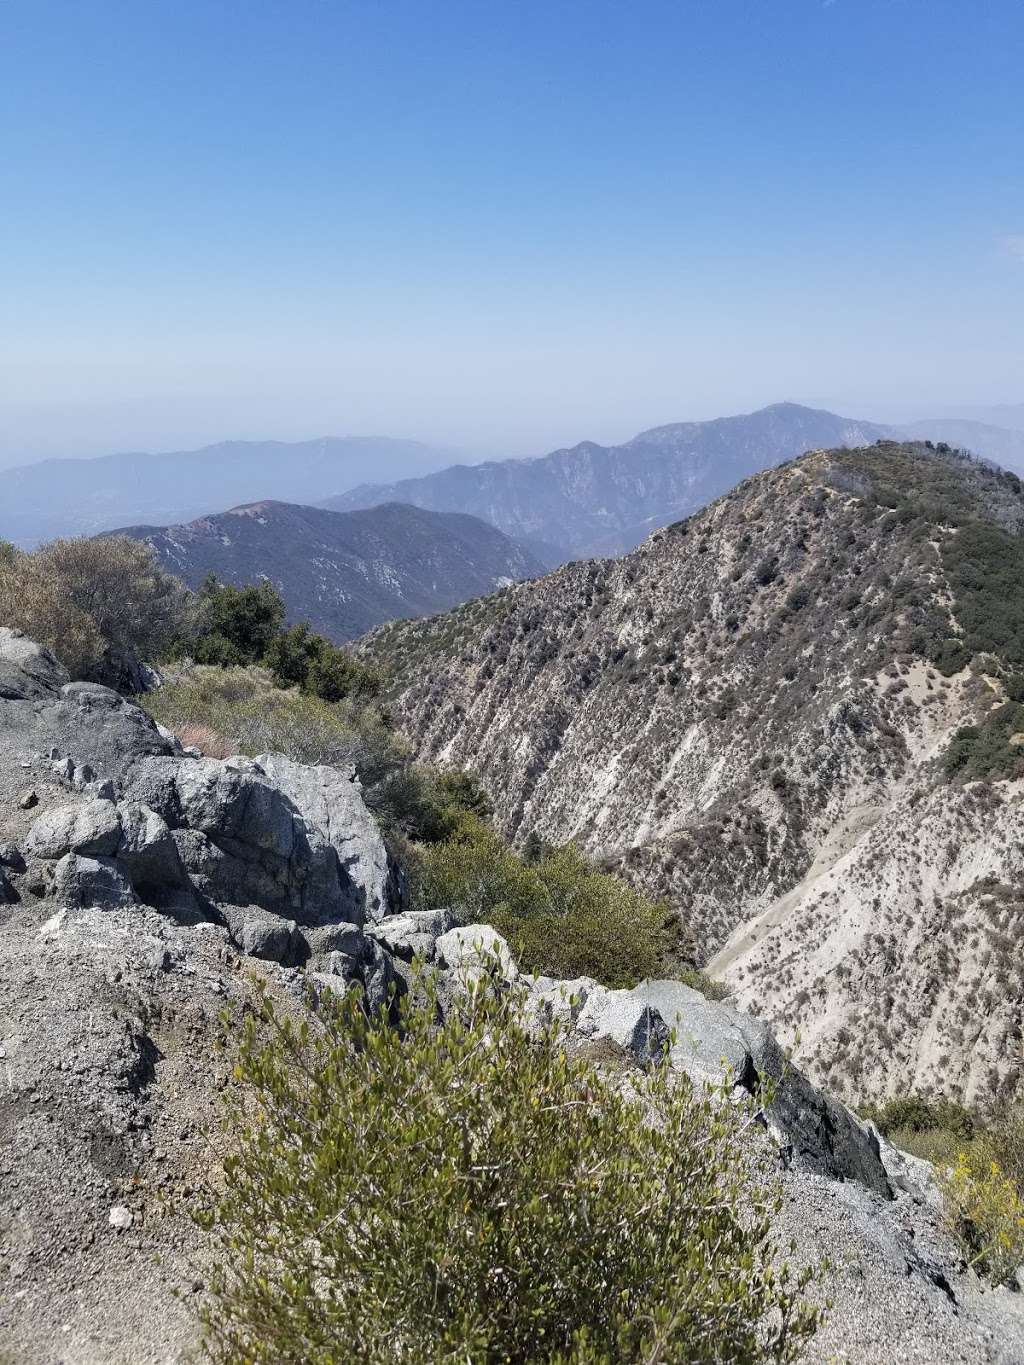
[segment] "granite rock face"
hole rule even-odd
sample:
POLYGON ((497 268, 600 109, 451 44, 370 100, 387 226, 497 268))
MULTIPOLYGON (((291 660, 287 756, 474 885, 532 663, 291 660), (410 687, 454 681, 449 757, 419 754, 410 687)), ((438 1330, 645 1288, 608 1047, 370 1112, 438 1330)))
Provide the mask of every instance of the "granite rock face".
POLYGON ((207 920, 226 924, 239 947, 257 957, 281 962, 306 961, 317 949, 302 934, 341 924, 363 927, 403 907, 404 883, 350 771, 302 765, 280 755, 218 760, 191 756, 135 704, 96 684, 71 683, 53 656, 13 631, 0 630, 0 769, 23 793, 27 768, 36 778, 33 803, 27 803, 15 852, 22 861, 20 872, 5 871, 3 896, 18 896, 18 878, 79 908, 145 903, 183 923, 207 920))

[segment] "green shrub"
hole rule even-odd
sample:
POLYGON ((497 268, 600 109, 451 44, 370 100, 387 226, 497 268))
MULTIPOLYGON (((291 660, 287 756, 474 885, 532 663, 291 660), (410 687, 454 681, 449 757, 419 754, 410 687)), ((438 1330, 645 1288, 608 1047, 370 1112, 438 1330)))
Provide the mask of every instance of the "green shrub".
POLYGON ((618 878, 594 869, 573 844, 545 851, 529 864, 512 852, 496 832, 474 815, 461 816, 452 836, 426 849, 412 850, 411 871, 414 898, 421 908, 452 907, 464 923, 490 923, 508 940, 526 971, 566 978, 588 975, 610 986, 632 986, 644 978, 657 975, 668 945, 665 929, 667 911, 663 904, 650 902, 618 878))
POLYGON ((983 1116, 949 1100, 929 1101, 916 1097, 907 1097, 860 1109, 862 1116, 872 1121, 896 1146, 934 1164, 943 1195, 945 1223, 969 1262, 997 1284, 1008 1279, 1024 1259, 1024 1109, 1014 1107, 983 1116))
POLYGON ((946 1220, 969 1263, 998 1285, 1007 1282, 1024 1259, 1024 1204, 1019 1185, 1005 1173, 983 1141, 960 1150, 952 1164, 940 1172, 940 1185, 944 1196, 946 1220))
POLYGON ((1024 704, 1014 701, 1008 701, 990 711, 979 725, 961 727, 954 734, 944 756, 944 768, 947 779, 970 780, 1019 776, 1024 769, 1024 744, 1016 737, 1024 735, 1024 704))
POLYGON ((242 1032, 236 1076, 242 1085, 228 1112, 229 1149, 222 1190, 202 1224, 213 1229, 219 1248, 204 1318, 208 1354, 221 1365, 542 1365, 794 1361, 817 1326, 818 1313, 802 1300, 813 1273, 780 1267, 770 1227, 780 1202, 775 1187, 751 1184, 736 1142, 737 1111, 658 1065, 622 1086, 570 1052, 558 1024, 527 1030, 518 997, 485 979, 440 1028, 430 987, 402 1000, 400 1030, 367 1021, 357 994, 325 1000, 315 1020, 296 1026, 264 1007, 263 1035, 250 1019, 242 1032))
POLYGON ((270 643, 264 656, 264 664, 270 669, 275 683, 278 687, 302 686, 306 683, 311 663, 322 642, 322 638, 314 633, 307 623, 301 623, 280 632, 270 643))
POLYGON ((969 1110, 954 1102, 945 1100, 931 1101, 915 1096, 907 1096, 891 1100, 880 1106, 866 1105, 861 1111, 862 1117, 873 1122, 884 1136, 891 1137, 897 1130, 917 1134, 935 1129, 941 1129, 962 1140, 973 1137, 977 1124, 976 1116, 969 1110))
POLYGON ((966 654, 991 653, 1013 668, 1024 664, 1024 538, 999 527, 970 521, 942 543, 942 560, 955 600, 955 615, 964 633, 964 646, 966 654))
POLYGON ((373 667, 362 663, 347 651, 331 644, 321 638, 318 647, 311 657, 303 688, 326 702, 338 702, 350 697, 367 698, 378 696, 382 689, 382 675, 373 667))
POLYGON ((219 582, 214 575, 209 574, 200 588, 195 601, 195 617, 189 634, 178 640, 175 653, 191 655, 197 662, 225 666, 235 666, 259 663, 282 627, 286 610, 280 595, 267 580, 239 588, 219 582))
POLYGON ((280 752, 300 762, 340 766, 353 765, 364 784, 376 783, 397 764, 406 761, 404 752, 379 709, 351 704, 330 705, 294 690, 284 691, 273 686, 268 675, 261 669, 189 666, 167 669, 164 686, 145 696, 144 705, 153 717, 187 741, 198 730, 217 741, 216 747, 230 753, 280 752))
POLYGON ((0 557, 0 624, 16 627, 54 651, 75 678, 106 677, 105 667, 112 665, 115 681, 118 664, 155 658, 182 624, 186 609, 186 591, 181 583, 158 567, 149 547, 126 536, 54 540, 30 555, 5 544, 0 557))

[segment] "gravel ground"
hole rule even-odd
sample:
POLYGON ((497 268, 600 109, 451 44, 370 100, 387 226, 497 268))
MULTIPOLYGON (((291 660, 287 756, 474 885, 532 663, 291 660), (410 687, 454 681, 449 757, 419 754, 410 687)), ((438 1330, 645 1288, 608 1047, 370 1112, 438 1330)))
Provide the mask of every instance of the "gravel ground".
MULTIPOLYGON (((207 1139, 227 1073, 214 1047, 225 1002, 252 1000, 257 979, 269 979, 290 1000, 288 972, 234 956, 214 925, 180 929, 153 912, 82 912, 45 931, 57 908, 44 902, 3 908, 0 946, 0 1265, 0 1334, 10 1365, 147 1365, 195 1360, 195 1306, 201 1298, 205 1250, 201 1236, 183 1211, 217 1162, 207 1139), (132 1226, 120 1231, 109 1222, 116 1207, 130 1211, 132 1226)), ((1019 1294, 986 1290, 963 1273, 929 1201, 904 1193, 888 1202, 851 1183, 791 1172, 784 1175, 785 1203, 779 1222, 779 1238, 796 1240, 795 1262, 829 1259, 833 1268, 824 1287, 832 1305, 807 1361, 934 1365, 1024 1362, 1024 1306, 1019 1294)))

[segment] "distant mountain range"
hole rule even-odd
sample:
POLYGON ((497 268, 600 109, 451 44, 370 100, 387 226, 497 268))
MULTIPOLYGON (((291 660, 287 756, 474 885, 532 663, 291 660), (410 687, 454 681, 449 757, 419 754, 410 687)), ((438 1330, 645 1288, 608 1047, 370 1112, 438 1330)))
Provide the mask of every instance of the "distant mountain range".
POLYGON ((567 559, 624 553, 653 530, 701 507, 754 472, 770 467, 812 448, 867 445, 887 433, 884 427, 784 402, 750 414, 702 422, 679 423, 651 429, 616 447, 586 442, 539 458, 454 466, 423 477, 359 487, 324 502, 333 509, 350 510, 394 499, 437 510, 460 510, 481 517, 534 548, 550 565, 567 559))
POLYGON ((914 422, 893 430, 896 434, 915 439, 928 439, 945 442, 955 447, 966 448, 1015 472, 1024 472, 1024 430, 1014 430, 962 418, 940 418, 914 422))
POLYGON ((1024 404, 1002 404, 990 406, 964 406, 949 409, 946 415, 951 418, 967 420, 999 428, 1007 428, 1024 433, 1024 404))
POLYGON ((930 439, 968 448, 1014 470, 1024 472, 1024 432, 952 416, 893 427, 782 402, 753 413, 701 422, 677 423, 648 430, 621 445, 605 446, 589 441, 536 458, 453 464, 453 453, 434 446, 387 438, 328 438, 304 443, 234 442, 165 455, 115 455, 98 459, 49 461, 0 473, 0 535, 27 547, 58 535, 93 534, 127 524, 179 524, 259 499, 321 505, 331 510, 352 511, 396 501, 435 511, 461 512, 482 518, 530 548, 549 567, 571 558, 622 554, 659 527, 700 508, 746 477, 813 449, 862 445, 884 437, 930 439))
POLYGON ((56 459, 0 472, 0 536, 28 547, 56 536, 92 534, 132 523, 178 523, 256 499, 279 499, 312 504, 385 471, 392 477, 418 474, 451 462, 457 452, 412 441, 380 437, 331 437, 298 443, 231 441, 189 451, 157 455, 129 453, 90 459, 56 459))
POLYGON ((457 465, 423 476, 391 483, 366 485, 325 501, 326 507, 354 510, 391 498, 436 510, 459 510, 482 517, 529 546, 551 566, 570 558, 618 555, 631 549, 656 529, 697 510, 745 478, 812 449, 861 446, 886 437, 930 438, 969 448, 1015 470, 1024 468, 1024 434, 948 418, 896 429, 790 403, 780 403, 749 414, 701 422, 679 423, 648 430, 619 446, 601 446, 588 441, 537 459, 457 465))
POLYGON ((133 526, 120 532, 151 545, 163 566, 196 588, 210 571, 222 581, 236 585, 267 579, 282 593, 290 621, 304 620, 335 641, 347 640, 385 621, 434 613, 541 572, 543 567, 531 554, 494 527, 474 517, 455 513, 437 513, 393 503, 362 511, 343 513, 265 500, 173 527, 133 526))

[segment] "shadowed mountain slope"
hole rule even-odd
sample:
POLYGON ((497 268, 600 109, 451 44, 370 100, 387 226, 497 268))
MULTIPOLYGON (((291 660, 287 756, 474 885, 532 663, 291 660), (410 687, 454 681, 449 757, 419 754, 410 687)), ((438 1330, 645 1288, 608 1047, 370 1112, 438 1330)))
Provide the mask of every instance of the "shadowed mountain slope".
POLYGON ((280 591, 291 621, 305 620, 333 640, 346 640, 386 620, 435 612, 543 570, 538 561, 495 528, 469 515, 435 513, 393 503, 365 511, 345 514, 268 500, 178 526, 160 527, 135 526, 120 532, 151 545, 164 567, 196 588, 210 572, 222 581, 239 586, 265 577, 280 591))

